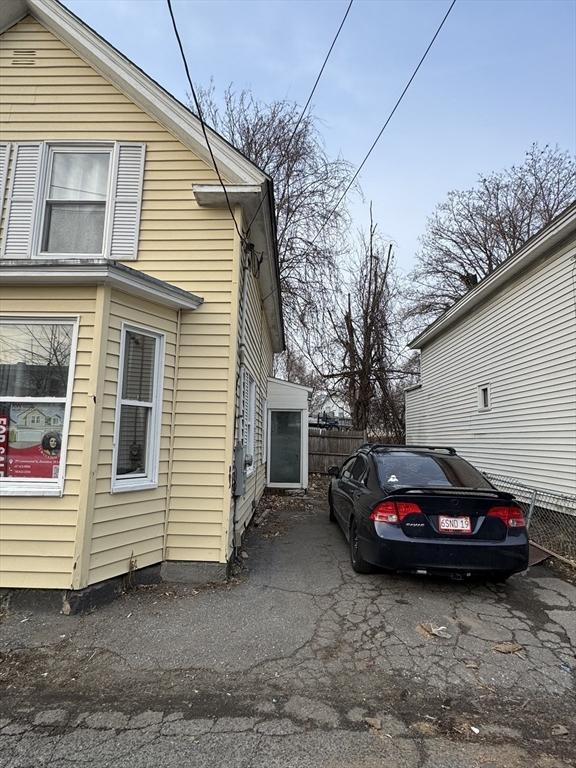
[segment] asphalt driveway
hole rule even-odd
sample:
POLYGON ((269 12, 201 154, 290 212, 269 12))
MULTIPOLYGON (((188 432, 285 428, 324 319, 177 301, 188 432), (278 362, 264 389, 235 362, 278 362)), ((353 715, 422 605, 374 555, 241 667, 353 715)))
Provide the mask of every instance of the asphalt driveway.
POLYGON ((322 487, 317 486, 312 498, 271 497, 260 505, 267 514, 246 540, 244 566, 231 585, 200 589, 167 585, 135 591, 90 615, 74 617, 20 610, 10 611, 0 622, 0 768, 77 765, 118 767, 205 766, 235 768, 371 768, 377 766, 416 768, 553 768, 576 765, 576 587, 543 565, 501 587, 385 575, 359 576, 350 569, 345 542, 337 527, 329 525, 322 487))

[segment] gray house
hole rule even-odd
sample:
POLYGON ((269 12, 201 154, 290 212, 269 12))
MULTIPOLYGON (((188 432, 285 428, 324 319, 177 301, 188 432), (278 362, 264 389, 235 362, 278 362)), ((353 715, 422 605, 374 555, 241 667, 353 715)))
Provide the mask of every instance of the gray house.
POLYGON ((406 421, 407 443, 451 445, 483 471, 507 477, 526 485, 565 494, 576 494, 576 207, 575 203, 528 241, 522 248, 413 340, 409 346, 421 353, 421 382, 406 392, 406 421))

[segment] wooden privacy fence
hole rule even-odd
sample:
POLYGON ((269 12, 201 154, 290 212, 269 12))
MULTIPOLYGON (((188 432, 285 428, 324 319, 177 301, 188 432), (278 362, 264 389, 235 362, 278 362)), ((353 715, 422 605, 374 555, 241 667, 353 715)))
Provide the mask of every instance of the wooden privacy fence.
POLYGON ((334 465, 340 466, 347 457, 366 441, 365 433, 361 431, 347 431, 316 429, 310 428, 309 433, 309 473, 326 474, 329 466, 334 465))

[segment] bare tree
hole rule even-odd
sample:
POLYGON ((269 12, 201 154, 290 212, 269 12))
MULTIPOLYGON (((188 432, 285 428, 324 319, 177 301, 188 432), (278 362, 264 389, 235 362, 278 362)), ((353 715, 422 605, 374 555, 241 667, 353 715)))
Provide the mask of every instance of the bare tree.
POLYGON ((402 441, 404 436, 403 387, 412 380, 412 374, 404 359, 402 336, 399 328, 397 307, 398 291, 393 266, 392 247, 379 236, 371 207, 369 232, 361 238, 359 251, 352 267, 347 291, 333 292, 329 300, 320 305, 313 327, 306 337, 307 346, 306 356, 317 368, 326 383, 326 393, 336 395, 348 402, 354 428, 379 436, 386 435, 389 440, 402 441))
POLYGON ((446 200, 438 206, 428 222, 412 277, 413 288, 408 293, 411 315, 425 325, 448 308, 480 280, 488 275, 515 252, 531 237, 576 199, 576 161, 569 153, 547 145, 543 149, 534 143, 526 154, 522 164, 481 178, 473 189, 450 192, 446 200))
POLYGON ((340 157, 329 159, 322 141, 317 121, 309 111, 299 124, 300 108, 295 102, 278 100, 265 104, 257 100, 250 91, 235 92, 231 85, 225 90, 222 107, 218 102, 212 87, 199 90, 199 98, 204 118, 252 161, 271 176, 274 182, 281 284, 289 333, 297 328, 310 306, 314 304, 329 272, 336 269, 338 252, 346 230, 347 216, 345 207, 340 207, 327 223, 327 218, 351 175, 350 165, 340 157), (322 233, 315 241, 316 234, 324 226, 322 233))

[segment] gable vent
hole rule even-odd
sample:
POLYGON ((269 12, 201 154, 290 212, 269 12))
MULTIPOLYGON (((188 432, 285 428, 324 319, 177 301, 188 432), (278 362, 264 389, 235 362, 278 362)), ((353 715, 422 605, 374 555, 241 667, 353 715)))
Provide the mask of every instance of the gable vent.
POLYGON ((32 49, 15 49, 13 53, 11 61, 11 65, 14 66, 24 67, 29 66, 34 66, 36 54, 36 50, 32 49))

